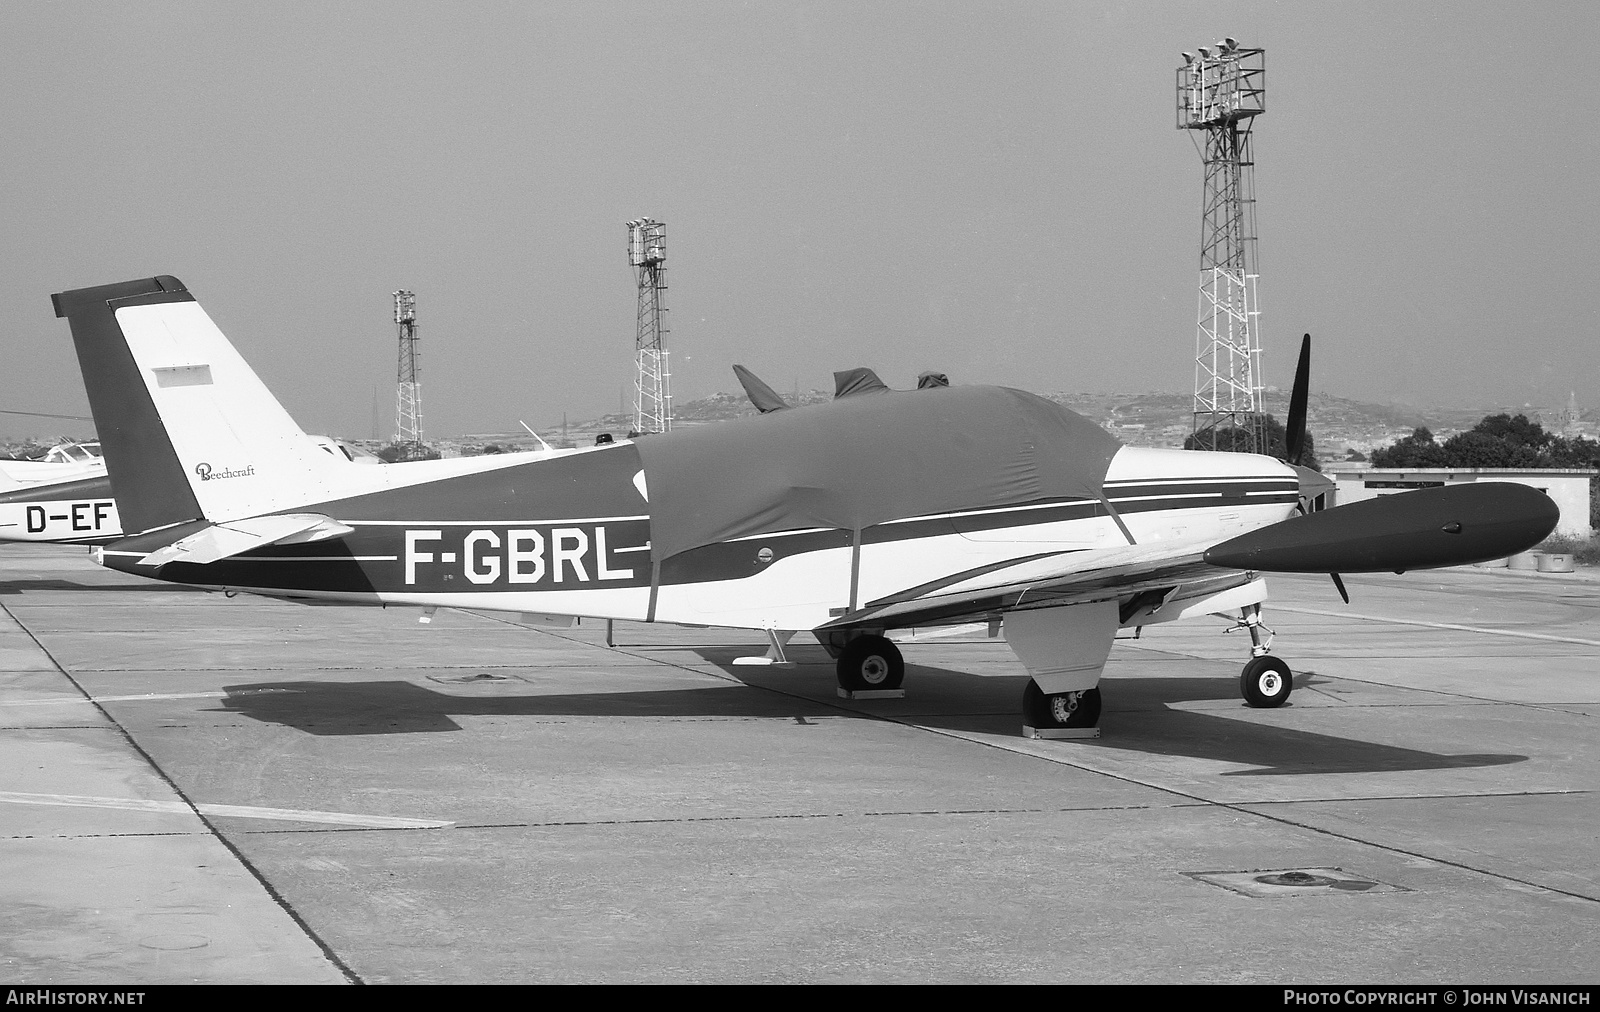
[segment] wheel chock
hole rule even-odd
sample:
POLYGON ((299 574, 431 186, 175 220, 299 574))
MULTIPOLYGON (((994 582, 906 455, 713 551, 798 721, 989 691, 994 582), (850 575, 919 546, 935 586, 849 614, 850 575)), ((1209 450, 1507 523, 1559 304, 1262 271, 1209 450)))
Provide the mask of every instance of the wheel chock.
POLYGON ((1096 739, 1100 737, 1101 732, 1099 727, 1085 728, 1035 728, 1024 724, 1023 729, 1023 738, 1049 740, 1075 740, 1096 739))
POLYGON ((850 700, 885 699, 904 698, 905 692, 904 688, 890 689, 862 690, 849 690, 839 686, 836 691, 839 698, 850 700))

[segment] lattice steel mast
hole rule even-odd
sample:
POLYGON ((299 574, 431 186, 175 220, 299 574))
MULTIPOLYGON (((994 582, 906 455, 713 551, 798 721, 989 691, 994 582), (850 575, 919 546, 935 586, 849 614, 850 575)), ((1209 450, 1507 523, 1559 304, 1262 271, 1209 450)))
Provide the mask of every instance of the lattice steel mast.
POLYGON ((666 334, 664 295, 667 288, 665 273, 665 225, 647 217, 627 222, 630 264, 636 268, 638 296, 636 340, 637 376, 636 380, 633 431, 640 434, 670 431, 671 426, 671 402, 668 354, 662 343, 666 334))
POLYGON ((1200 448, 1268 452, 1263 406, 1257 275, 1252 129, 1255 117, 1265 112, 1264 49, 1241 48, 1229 37, 1211 50, 1200 48, 1196 54, 1183 53, 1185 64, 1177 69, 1177 128, 1204 134, 1195 140, 1204 164, 1203 203, 1193 419, 1193 444, 1200 448))
POLYGON ((395 435, 395 444, 419 444, 422 439, 422 421, 419 371, 419 330, 416 320, 414 292, 396 291, 394 295, 395 312, 394 317, 398 332, 399 343, 397 381, 397 401, 395 435))

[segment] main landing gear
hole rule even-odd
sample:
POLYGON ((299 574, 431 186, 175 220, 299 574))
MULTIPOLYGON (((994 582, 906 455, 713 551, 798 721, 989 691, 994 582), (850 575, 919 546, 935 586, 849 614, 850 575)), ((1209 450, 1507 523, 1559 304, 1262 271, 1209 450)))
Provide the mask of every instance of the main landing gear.
POLYGON ((1256 708, 1275 708, 1283 705, 1289 698, 1292 688, 1292 671, 1285 661, 1269 654, 1273 632, 1262 625, 1260 618, 1260 604, 1252 604, 1241 609, 1240 626, 1249 630, 1252 641, 1252 657, 1244 666, 1240 679, 1241 694, 1249 706, 1256 708), (1263 643, 1262 629, 1266 629, 1266 639, 1263 643))
POLYGON ((837 677, 841 689, 852 692, 899 689, 904 677, 904 662, 901 653, 892 641, 883 636, 868 634, 851 639, 839 651, 837 662, 837 677))
POLYGON ((1096 727, 1101 713, 1101 694, 1098 687, 1077 691, 1046 694, 1031 677, 1023 694, 1023 714, 1025 726, 1029 728, 1057 730, 1096 727))

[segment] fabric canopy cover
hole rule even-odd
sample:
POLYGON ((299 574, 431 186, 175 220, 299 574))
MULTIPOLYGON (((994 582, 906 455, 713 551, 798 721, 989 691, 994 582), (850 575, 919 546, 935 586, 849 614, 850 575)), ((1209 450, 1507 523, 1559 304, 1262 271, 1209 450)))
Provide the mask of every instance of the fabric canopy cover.
POLYGON ((1100 498, 1108 464, 1121 444, 1100 426, 1042 397, 1006 387, 959 386, 846 397, 829 402, 649 436, 636 441, 650 498, 652 560, 658 562, 698 546, 759 534, 810 528, 859 530, 894 519, 1071 497, 1100 498))

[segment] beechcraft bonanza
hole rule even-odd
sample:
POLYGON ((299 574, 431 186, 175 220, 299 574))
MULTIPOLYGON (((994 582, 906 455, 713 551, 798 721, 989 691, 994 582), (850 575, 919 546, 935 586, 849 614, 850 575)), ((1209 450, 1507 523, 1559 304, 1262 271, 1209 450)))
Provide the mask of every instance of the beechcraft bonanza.
MULTIPOLYGON (((744 370, 736 370, 762 415, 587 448, 450 459, 379 468, 343 467, 314 447, 178 280, 166 276, 55 294, 56 314, 68 319, 127 536, 94 551, 103 566, 166 581, 284 596, 764 630, 768 655, 740 660, 782 664, 791 635, 810 632, 835 656, 840 687, 853 691, 899 687, 905 667, 889 631, 985 621, 999 630, 1031 676, 1023 700, 1025 727, 1064 732, 1098 723, 1100 678, 1117 631, 1199 615, 1237 615, 1254 643, 1240 685, 1251 706, 1278 707, 1290 696, 1293 675, 1262 635, 1263 573, 1401 571, 1489 560, 1531 547, 1550 533, 1559 513, 1545 494, 1513 483, 1430 488, 1306 514, 1300 500, 1321 491, 1316 474, 1268 456, 1126 447, 1091 421, 1036 395, 997 386, 951 386, 932 374, 916 391, 889 391, 868 369, 841 374, 834 402, 794 408, 744 370)), ((1291 461, 1302 451, 1309 350, 1303 350, 1289 417, 1291 461)))

